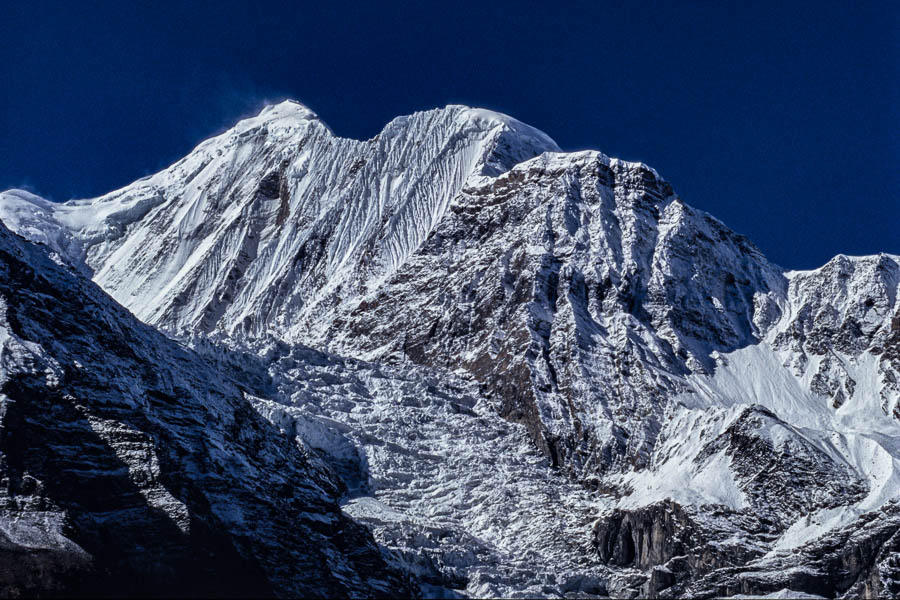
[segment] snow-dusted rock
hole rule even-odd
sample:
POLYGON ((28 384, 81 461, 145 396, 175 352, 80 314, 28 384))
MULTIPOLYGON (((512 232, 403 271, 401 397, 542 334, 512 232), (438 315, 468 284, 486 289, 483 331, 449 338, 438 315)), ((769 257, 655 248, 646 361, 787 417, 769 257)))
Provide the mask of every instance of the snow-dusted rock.
POLYGON ((139 321, 78 273, 54 261, 46 249, 27 242, 0 224, 0 593, 6 597, 56 595, 118 596, 122 595, 365 596, 412 593, 403 573, 388 567, 369 532, 342 513, 337 502, 345 488, 333 472, 262 418, 244 398, 241 390, 194 354, 139 321))
POLYGON ((845 527, 827 533, 815 541, 796 551, 774 553, 740 566, 719 570, 704 578, 686 581, 686 585, 669 590, 663 597, 683 597, 710 598, 751 593, 755 597, 800 597, 887 598, 896 598, 900 592, 900 506, 895 502, 891 502, 878 511, 864 514, 845 527), (794 596, 778 596, 784 590, 792 590, 794 596))
POLYGON ((864 377, 860 384, 866 387, 865 395, 877 394, 884 412, 900 419, 900 307, 897 296, 900 291, 900 257, 881 254, 876 256, 850 257, 839 255, 818 270, 790 273, 790 318, 779 328, 774 347, 791 351, 789 364, 800 377, 811 373, 810 385, 814 392, 830 399, 834 407, 838 408, 853 397, 857 383, 853 373, 857 363, 868 355, 877 361, 876 378, 864 377))

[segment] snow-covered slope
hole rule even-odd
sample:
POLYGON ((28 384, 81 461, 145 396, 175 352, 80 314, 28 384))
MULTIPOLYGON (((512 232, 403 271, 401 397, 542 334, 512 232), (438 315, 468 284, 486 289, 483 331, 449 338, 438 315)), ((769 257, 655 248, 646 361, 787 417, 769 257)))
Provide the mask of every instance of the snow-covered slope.
POLYGON ((419 247, 464 182, 473 174, 489 176, 504 171, 517 162, 557 146, 545 135, 503 115, 456 106, 395 119, 374 139, 364 142, 335 137, 305 106, 286 101, 199 145, 190 155, 164 171, 95 200, 68 202, 46 212, 47 202, 16 192, 2 201, 4 218, 12 209, 22 214, 22 202, 33 202, 35 218, 18 220, 57 235, 60 226, 69 229, 80 244, 69 253, 75 261, 84 258, 98 284, 143 321, 180 334, 219 329, 255 336, 274 331, 294 340, 344 295, 352 297, 392 273, 419 247))
POLYGON ((3 597, 74 595, 115 597, 156 595, 329 597, 410 594, 405 575, 388 567, 368 531, 343 514, 337 503, 345 488, 327 465, 257 414, 238 387, 192 353, 137 320, 81 275, 57 263, 45 248, 27 242, 0 224, 0 587, 3 597))
MULTIPOLYGON (((866 537, 872 514, 889 530, 897 522, 888 509, 900 497, 900 257, 839 257, 811 272, 785 272, 717 219, 685 204, 654 169, 591 151, 562 153, 547 136, 502 114, 456 106, 395 119, 368 142, 337 138, 307 107, 286 101, 202 144, 175 166, 97 199, 54 204, 15 190, 0 195, 0 216, 22 233, 60 252, 143 321, 202 346, 209 339, 274 361, 265 369, 284 408, 256 403, 289 431, 299 402, 320 409, 365 450, 374 479, 384 486, 372 492, 379 505, 356 500, 352 508, 376 522, 379 539, 407 557, 426 537, 409 542, 410 522, 432 517, 418 497, 448 508, 450 539, 495 539, 496 515, 485 503, 448 505, 439 500, 462 475, 447 466, 457 459, 430 449, 422 455, 403 453, 408 441, 422 436, 424 445, 443 444, 439 433, 449 429, 477 440, 486 434, 478 420, 440 413, 447 391, 434 395, 422 378, 467 391, 480 411, 489 410, 524 429, 549 462, 579 484, 580 492, 559 483, 556 498, 504 504, 504 512, 532 520, 536 505, 550 504, 552 512, 585 506, 581 494, 591 493, 595 523, 567 550, 541 553, 552 525, 530 530, 537 562, 513 558, 507 537, 498 539, 490 561, 512 561, 520 575, 490 575, 495 587, 480 587, 471 580, 484 562, 446 558, 452 544, 438 544, 437 584, 475 593, 512 594, 520 586, 538 593, 534 578, 521 576, 545 562, 567 564, 560 572, 577 573, 571 549, 595 545, 586 565, 603 575, 580 592, 691 594, 778 592, 793 589, 823 595, 884 592, 892 576, 880 576, 877 551, 847 568, 854 575, 832 581, 825 594, 802 580, 730 586, 723 572, 759 561, 759 570, 778 564, 779 551, 815 554, 828 535, 883 545, 866 537), (272 359, 271 348, 301 344, 391 369, 390 385, 367 375, 357 388, 329 367, 323 388, 353 392, 344 400, 314 394, 309 402, 292 362, 272 359), (425 385, 422 411, 408 412, 400 372, 425 385), (365 411, 375 407, 385 415, 373 422, 365 411)), ((513 485, 490 469, 474 489, 513 485)), ((348 459, 319 446, 340 472, 348 459)), ((511 460, 517 446, 502 445, 498 460, 511 460)), ((465 460, 484 460, 476 443, 465 460)), ((560 516, 556 523, 570 535, 572 522, 560 516)))

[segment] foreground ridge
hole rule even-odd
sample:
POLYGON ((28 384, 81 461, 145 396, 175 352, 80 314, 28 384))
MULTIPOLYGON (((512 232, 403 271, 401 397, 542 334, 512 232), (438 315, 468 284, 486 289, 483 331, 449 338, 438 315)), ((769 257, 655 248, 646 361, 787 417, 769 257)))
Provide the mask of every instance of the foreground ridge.
POLYGON ((131 595, 270 596, 393 595, 410 589, 403 574, 388 567, 369 532, 342 514, 338 505, 344 486, 328 466, 252 410, 239 388, 193 353, 138 321, 85 278, 52 260, 45 248, 24 241, 0 224, 0 496, 3 506, 0 516, 0 593, 7 597, 42 595, 131 595))

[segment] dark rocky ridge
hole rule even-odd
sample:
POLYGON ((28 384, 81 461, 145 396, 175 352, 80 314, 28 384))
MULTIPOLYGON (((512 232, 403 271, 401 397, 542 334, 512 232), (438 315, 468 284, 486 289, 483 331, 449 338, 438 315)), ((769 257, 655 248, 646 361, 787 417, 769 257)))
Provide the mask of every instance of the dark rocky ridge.
POLYGON ((135 319, 90 282, 48 258, 46 250, 22 240, 0 225, 0 323, 4 329, 0 368, 0 536, 0 595, 39 595, 362 596, 410 594, 413 588, 404 575, 389 568, 368 531, 342 514, 337 501, 343 490, 340 480, 314 456, 310 456, 258 414, 242 396, 242 392, 196 356, 135 319))
POLYGON ((740 594, 763 595, 785 589, 830 598, 895 598, 900 591, 900 510, 896 502, 879 511, 865 514, 847 527, 828 533, 822 538, 792 552, 781 552, 770 558, 764 557, 766 544, 776 538, 777 528, 751 514, 736 515, 722 507, 709 506, 687 509, 669 500, 632 511, 616 511, 594 526, 595 544, 602 558, 615 566, 641 569, 643 573, 623 595, 654 598, 717 598, 740 594), (746 538, 738 543, 734 538, 736 521, 746 538))
POLYGON ((896 598, 900 593, 900 505, 895 501, 878 511, 864 514, 847 527, 831 532, 793 553, 787 554, 782 553, 741 566, 719 570, 699 580, 688 580, 668 590, 662 597, 674 598, 681 597, 709 598, 733 595, 738 593, 764 595, 784 588, 830 598, 896 598))
POLYGON ((719 569, 743 565, 763 554, 765 545, 777 538, 778 527, 750 513, 739 513, 722 506, 683 507, 675 501, 668 500, 631 510, 616 510, 596 522, 593 529, 594 544, 602 560, 617 567, 639 569, 643 574, 626 590, 617 590, 621 594, 657 597, 671 588, 691 582, 719 569), (735 531, 741 531, 741 539, 735 539, 735 531))
POLYGON ((730 463, 737 485, 744 493, 755 516, 774 524, 783 530, 796 520, 821 508, 831 508, 855 503, 863 498, 868 491, 867 486, 849 464, 837 462, 817 448, 798 431, 761 406, 755 405, 749 407, 719 436, 707 443, 695 460, 700 464, 721 451, 730 458, 730 463), (773 439, 779 432, 785 439, 777 441, 773 439))

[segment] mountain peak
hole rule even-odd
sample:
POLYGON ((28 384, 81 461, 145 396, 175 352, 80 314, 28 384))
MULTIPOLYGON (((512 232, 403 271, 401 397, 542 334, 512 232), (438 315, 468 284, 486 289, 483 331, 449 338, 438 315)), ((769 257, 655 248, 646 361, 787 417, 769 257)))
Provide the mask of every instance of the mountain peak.
POLYGON ((490 126, 501 125, 518 137, 534 140, 540 145, 546 147, 548 151, 559 152, 560 148, 552 138, 542 131, 505 114, 486 109, 461 105, 449 105, 445 108, 459 110, 461 115, 466 119, 472 122, 489 124, 490 126))
POLYGON ((263 126, 278 126, 295 127, 314 122, 321 124, 330 130, 317 114, 304 104, 292 99, 287 99, 274 104, 268 104, 255 116, 240 120, 230 130, 237 133, 251 130, 263 126))
POLYGON ((274 104, 267 104, 259 113, 258 118, 266 117, 267 118, 279 118, 292 117, 306 119, 318 119, 317 114, 304 104, 294 99, 287 99, 274 104))

